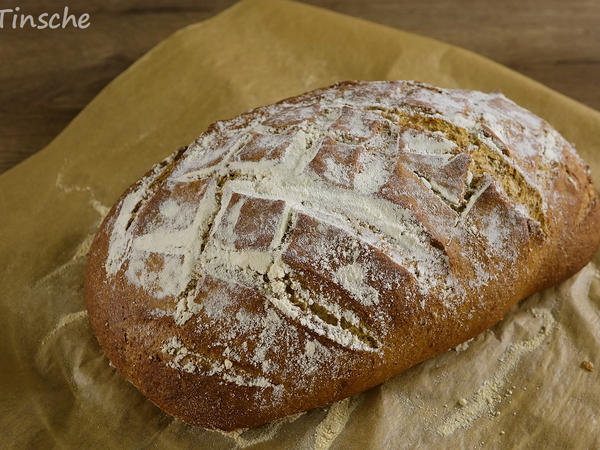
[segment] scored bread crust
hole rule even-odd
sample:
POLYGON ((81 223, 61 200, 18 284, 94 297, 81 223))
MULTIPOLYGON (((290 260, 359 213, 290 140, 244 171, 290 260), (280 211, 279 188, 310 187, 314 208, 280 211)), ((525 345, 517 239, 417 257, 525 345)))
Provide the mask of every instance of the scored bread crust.
POLYGON ((123 194, 102 223, 89 254, 84 286, 91 325, 104 351, 114 366, 160 408, 188 423, 226 431, 256 425, 342 399, 376 385, 404 369, 467 340, 498 322, 516 302, 573 274, 591 260, 600 240, 600 207, 588 170, 571 145, 547 123, 498 93, 442 89, 418 82, 345 82, 314 91, 213 124, 196 142, 163 160, 123 194))

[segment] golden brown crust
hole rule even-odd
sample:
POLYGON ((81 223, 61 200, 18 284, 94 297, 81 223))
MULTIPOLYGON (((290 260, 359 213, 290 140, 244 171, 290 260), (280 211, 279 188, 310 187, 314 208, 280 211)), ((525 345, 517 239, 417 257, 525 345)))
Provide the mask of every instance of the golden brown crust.
POLYGON ((159 164, 125 192, 101 225, 89 254, 85 286, 88 311, 95 334, 112 364, 163 410, 191 424, 226 430, 258 425, 283 416, 327 404, 373 387, 396 373, 472 337, 499 321, 516 301, 571 276, 591 259, 600 241, 600 205, 587 168, 569 144, 545 122, 498 94, 441 89, 415 82, 344 82, 249 112, 228 121, 214 123, 196 142, 159 164))

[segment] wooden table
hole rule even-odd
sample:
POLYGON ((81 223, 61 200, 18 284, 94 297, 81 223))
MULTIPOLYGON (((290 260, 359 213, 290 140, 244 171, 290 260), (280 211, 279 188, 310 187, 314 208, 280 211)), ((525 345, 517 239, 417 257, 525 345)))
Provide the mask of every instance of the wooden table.
MULTIPOLYGON (((73 0, 66 2, 27 0, 18 2, 22 12, 36 16, 44 12, 61 11, 66 3, 75 14, 90 13, 91 26, 84 30, 36 30, 3 28, 0 33, 0 174, 48 144, 103 87, 154 45, 181 27, 213 16, 233 4, 233 0, 170 1, 112 0, 73 0)), ((563 1, 559 0, 507 0, 500 2, 489 0, 322 0, 307 0, 312 4, 427 36, 470 49, 527 75, 596 109, 600 109, 600 0, 563 1)))

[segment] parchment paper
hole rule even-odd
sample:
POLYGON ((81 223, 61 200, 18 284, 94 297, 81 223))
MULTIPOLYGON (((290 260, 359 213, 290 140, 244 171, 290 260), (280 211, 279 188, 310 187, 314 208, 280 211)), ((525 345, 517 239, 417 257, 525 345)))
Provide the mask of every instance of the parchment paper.
POLYGON ((261 0, 248 0, 205 22, 185 28, 157 46, 110 84, 47 148, 0 177, 0 426, 3 445, 19 447, 137 448, 141 447, 230 448, 237 446, 259 448, 460 448, 599 448, 600 371, 589 372, 580 366, 585 359, 600 366, 600 255, 572 279, 519 303, 500 324, 460 348, 437 356, 352 399, 290 419, 228 436, 188 426, 164 414, 110 367, 89 327, 82 290, 85 256, 102 216, 123 191, 155 162, 199 135, 209 123, 304 91, 346 79, 417 79, 443 86, 503 91, 506 95, 545 118, 574 143, 591 166, 596 186, 600 186, 600 114, 539 84, 477 55, 428 39, 296 3, 261 0))

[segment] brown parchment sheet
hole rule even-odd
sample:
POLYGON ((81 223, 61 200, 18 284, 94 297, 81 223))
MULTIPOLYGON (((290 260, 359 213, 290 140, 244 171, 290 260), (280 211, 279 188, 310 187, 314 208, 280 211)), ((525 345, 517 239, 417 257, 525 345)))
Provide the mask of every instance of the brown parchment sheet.
POLYGON ((155 162, 197 137, 210 123, 274 101, 341 80, 417 79, 441 86, 500 91, 549 121, 571 141, 590 165, 596 186, 600 186, 600 114, 531 80, 479 56, 439 42, 301 4, 266 0, 245 0, 210 20, 185 28, 158 45, 104 89, 48 147, 0 177, 0 428, 3 434, 0 447, 156 448, 362 448, 600 448, 600 255, 568 281, 522 301, 498 325, 469 342, 407 370, 374 389, 328 407, 253 429, 227 435, 188 426, 162 412, 110 367, 91 331, 84 304, 83 281, 86 255, 100 221, 120 194, 155 162), (580 366, 585 359, 597 367, 592 373, 580 366))

